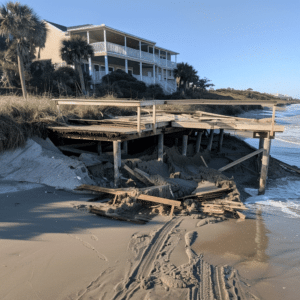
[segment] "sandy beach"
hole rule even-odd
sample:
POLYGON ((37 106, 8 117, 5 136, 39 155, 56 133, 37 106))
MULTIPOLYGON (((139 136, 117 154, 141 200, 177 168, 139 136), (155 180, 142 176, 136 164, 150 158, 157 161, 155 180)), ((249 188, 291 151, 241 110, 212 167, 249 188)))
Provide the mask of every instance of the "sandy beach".
POLYGON ((299 279, 299 273, 295 274, 296 269, 287 269, 280 265, 280 260, 287 259, 292 263, 293 255, 282 248, 282 254, 272 253, 270 246, 277 240, 273 233, 266 229, 265 221, 253 211, 248 212, 249 219, 220 221, 214 218, 200 220, 189 216, 177 216, 173 218, 166 216, 157 216, 144 226, 99 217, 88 213, 85 209, 87 200, 95 195, 75 194, 43 186, 34 189, 0 194, 1 209, 0 214, 1 221, 0 291, 1 299, 160 299, 211 299, 216 294, 218 299, 297 299, 297 283, 299 279))

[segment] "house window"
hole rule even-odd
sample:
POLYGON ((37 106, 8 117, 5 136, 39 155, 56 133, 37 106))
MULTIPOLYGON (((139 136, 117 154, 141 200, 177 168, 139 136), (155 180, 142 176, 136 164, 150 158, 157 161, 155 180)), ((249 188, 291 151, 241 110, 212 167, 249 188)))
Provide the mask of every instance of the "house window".
POLYGON ((113 67, 109 67, 109 72, 113 72, 114 70, 114 68, 113 67))
POLYGON ((94 69, 97 73, 99 70, 99 65, 94 65, 94 69))
POLYGON ((105 66, 100 66, 100 71, 104 71, 105 73, 105 66))
POLYGON ((133 75, 133 74, 132 70, 128 70, 128 74, 133 75))

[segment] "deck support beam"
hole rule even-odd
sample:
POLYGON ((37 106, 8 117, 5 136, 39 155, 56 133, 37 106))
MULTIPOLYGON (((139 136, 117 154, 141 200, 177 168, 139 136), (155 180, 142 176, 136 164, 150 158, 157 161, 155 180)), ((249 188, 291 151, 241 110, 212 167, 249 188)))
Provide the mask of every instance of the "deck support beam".
POLYGON ((269 161, 270 154, 271 140, 270 138, 266 138, 264 139, 263 148, 262 163, 260 177, 258 194, 261 195, 265 194, 266 182, 268 173, 269 161))
POLYGON ((137 131, 140 136, 141 133, 141 108, 139 105, 137 108, 137 131))
POLYGON ((214 133, 214 129, 210 129, 210 134, 208 143, 207 148, 208 151, 211 152, 212 148, 214 133))
POLYGON ((98 155, 101 155, 102 153, 102 145, 100 140, 97 144, 97 151, 98 155))
POLYGON ((159 134, 158 137, 158 161, 164 162, 163 161, 163 152, 164 138, 164 134, 159 134))
POLYGON ((188 135, 183 135, 182 144, 182 155, 185 156, 187 155, 187 151, 188 139, 188 135))
POLYGON ((221 152, 222 150, 223 141, 224 133, 224 129, 220 129, 219 141, 218 148, 218 152, 221 152))
POLYGON ((156 105, 153 105, 153 132, 156 133, 156 105))
POLYGON ((203 132, 201 131, 200 133, 198 130, 197 135, 196 144, 195 153, 199 153, 200 152, 201 142, 203 132))
POLYGON ((114 164, 114 186, 117 187, 120 185, 120 176, 121 158, 121 141, 113 141, 113 146, 114 164))
POLYGON ((128 153, 128 141, 124 141, 123 144, 123 154, 127 155, 128 153))

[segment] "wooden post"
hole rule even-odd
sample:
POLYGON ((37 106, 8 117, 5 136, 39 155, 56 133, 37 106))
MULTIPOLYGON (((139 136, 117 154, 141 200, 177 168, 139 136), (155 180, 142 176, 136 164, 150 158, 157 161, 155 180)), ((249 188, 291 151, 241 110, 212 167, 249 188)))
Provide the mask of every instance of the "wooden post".
POLYGON ((271 140, 270 138, 266 138, 264 139, 263 150, 262 163, 261 170, 258 193, 259 195, 263 195, 265 192, 267 176, 268 172, 269 162, 269 156, 270 152, 271 140))
POLYGON ((187 155, 187 151, 188 139, 188 135, 183 135, 182 146, 182 155, 185 156, 187 155))
POLYGON ((207 148, 207 149, 209 152, 213 149, 212 148, 214 133, 214 129, 210 129, 210 134, 208 143, 207 148))
POLYGON ((271 126, 271 130, 270 135, 273 136, 274 134, 275 117, 276 111, 276 105, 273 105, 272 119, 271 126))
POLYGON ((123 152, 126 156, 128 153, 128 141, 124 141, 123 144, 123 152))
POLYGON ((120 173, 119 169, 121 165, 121 142, 119 141, 113 141, 113 145, 114 163, 114 186, 117 187, 119 186, 120 182, 120 173))
POLYGON ((98 155, 101 155, 102 153, 102 145, 100 140, 97 144, 97 151, 98 155))
POLYGON ((221 152, 222 150, 223 139, 224 133, 224 129, 220 129, 219 143, 218 148, 218 152, 221 152))
MULTIPOLYGON (((257 158, 257 161, 258 169, 261 168, 262 154, 259 154, 257 158)), ((264 138, 261 136, 260 135, 259 142, 259 148, 257 149, 262 149, 264 144, 264 138)))
POLYGON ((141 108, 139 105, 137 108, 137 129, 139 135, 141 132, 141 108))
POLYGON ((201 145, 201 141, 203 132, 201 131, 202 132, 197 132, 196 146, 195 151, 197 153, 201 152, 200 151, 201 145))
POLYGON ((153 105, 153 132, 156 133, 156 105, 153 105))
POLYGON ((164 140, 164 136, 163 134, 159 134, 158 137, 158 161, 164 162, 163 161, 163 148, 164 140))
POLYGON ((58 113, 61 114, 61 111, 60 110, 58 101, 55 101, 56 107, 58 113))

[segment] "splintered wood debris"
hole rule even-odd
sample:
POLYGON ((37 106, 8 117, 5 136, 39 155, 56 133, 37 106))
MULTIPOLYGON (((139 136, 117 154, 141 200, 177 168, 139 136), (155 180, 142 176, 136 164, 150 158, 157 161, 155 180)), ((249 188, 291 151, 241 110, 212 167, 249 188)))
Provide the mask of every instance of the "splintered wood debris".
MULTIPOLYGON (((106 188, 88 185, 82 185, 76 188, 76 190, 87 190, 99 193, 114 195, 114 199, 108 205, 90 205, 89 210, 92 213, 110 218, 142 224, 146 223, 147 217, 138 215, 142 204, 146 204, 146 207, 150 208, 156 212, 161 213, 165 211, 164 206, 170 207, 170 216, 173 216, 174 209, 181 214, 196 213, 211 215, 230 215, 235 217, 244 219, 246 216, 239 211, 247 209, 243 203, 239 200, 239 194, 234 187, 225 187, 217 188, 214 183, 208 182, 202 183, 202 188, 197 188, 192 195, 187 196, 174 200, 147 194, 150 190, 152 194, 162 186, 154 186, 142 189, 132 188, 122 188, 116 189, 106 188), (151 207, 151 203, 156 203, 157 205, 151 207)), ((147 173, 143 172, 144 178, 147 178, 147 173)), ((148 183, 152 182, 148 179, 148 183)), ((132 171, 128 166, 127 168, 132 171)))

